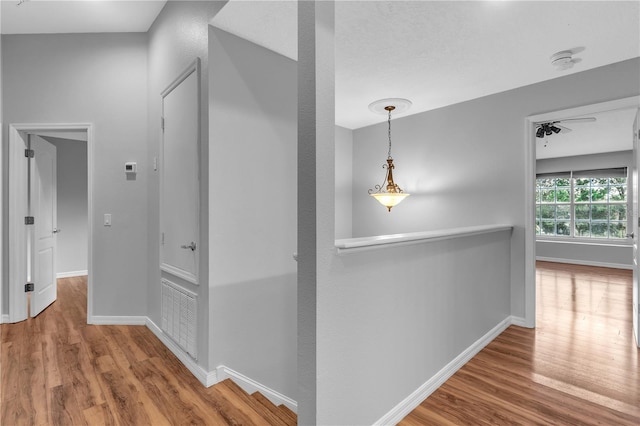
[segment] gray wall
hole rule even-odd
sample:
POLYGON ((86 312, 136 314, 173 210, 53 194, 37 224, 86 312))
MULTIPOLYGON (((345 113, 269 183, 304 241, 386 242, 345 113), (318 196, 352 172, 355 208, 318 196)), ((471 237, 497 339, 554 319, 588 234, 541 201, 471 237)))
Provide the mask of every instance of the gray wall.
MULTIPOLYGON (((640 91, 637 78, 640 72, 640 59, 634 59, 447 107, 394 120, 392 125, 397 182, 413 195, 390 213, 369 197, 366 191, 381 180, 380 166, 386 155, 385 124, 354 130, 353 236, 377 235, 497 223, 513 224, 515 228, 511 237, 466 239, 439 244, 366 252, 351 256, 331 256, 326 238, 334 235, 334 229, 318 219, 316 223, 317 281, 316 343, 317 347, 317 419, 319 424, 370 424, 399 403, 462 350, 510 315, 524 318, 525 146, 524 124, 526 116, 637 95, 640 91), (499 129, 487 135, 487 123, 500 123, 499 129), (481 289, 476 298, 456 299, 481 289), (441 304, 450 305, 450 310, 440 310, 441 304)), ((334 185, 333 157, 316 148, 319 153, 316 182, 318 187, 317 218, 325 205, 334 203, 324 195, 328 186, 334 185)), ((327 130, 320 118, 316 123, 318 133, 327 130)), ((322 102, 331 103, 330 96, 324 96, 322 102)), ((328 79, 324 73, 315 81, 328 79)))
MULTIPOLYGON (((583 155, 553 158, 543 159, 536 160, 536 173, 542 173, 563 172, 571 170, 589 170, 603 168, 627 167, 632 170, 633 163, 633 150, 620 151, 596 154, 583 155)), ((630 184, 633 179, 629 179, 630 184)))
MULTIPOLYGON (((148 134, 148 144, 146 154, 149 160, 159 157, 160 139, 161 92, 191 63, 198 57, 201 61, 200 98, 201 143, 200 154, 201 184, 200 189, 200 231, 202 236, 208 235, 208 157, 209 147, 207 142, 208 128, 208 22, 226 2, 217 2, 187 1, 183 2, 168 1, 149 31, 148 134)), ((151 167, 145 170, 148 181, 148 211, 146 227, 148 234, 148 252, 145 253, 148 278, 146 290, 147 300, 147 315, 157 326, 161 325, 161 286, 159 260, 159 174, 151 167)), ((198 363, 207 371, 217 367, 209 364, 209 342, 213 340, 210 336, 208 255, 209 240, 204 236, 200 241, 199 252, 200 256, 199 287, 190 289, 198 294, 198 348, 198 363)))
MULTIPOLYGON (((548 238, 538 237, 539 239, 536 243, 536 258, 544 260, 600 266, 605 266, 631 269, 633 264, 632 258, 633 252, 631 240, 624 242, 607 242, 569 241, 565 239, 560 241, 554 241, 548 238)), ((633 167, 633 151, 620 151, 608 153, 565 157, 536 160, 536 173, 547 173, 574 170, 588 170, 605 168, 626 167, 631 171, 633 167)), ((633 179, 628 178, 628 194, 633 194, 633 179)), ((629 196, 628 207, 628 213, 632 212, 632 200, 629 196)), ((630 227, 628 233, 632 232, 630 227)))
POLYGON ((88 269, 88 207, 87 142, 49 137, 43 138, 57 147, 57 227, 62 230, 57 236, 57 251, 56 272, 60 274, 85 271, 88 269))
POLYGON ((334 5, 330 2, 298 2, 298 88, 298 156, 297 161, 298 179, 298 234, 297 239, 298 259, 297 288, 298 358, 298 423, 302 425, 318 424, 319 376, 321 372, 318 368, 318 310, 320 303, 319 285, 324 277, 318 275, 332 256, 323 256, 334 250, 335 227, 335 98, 334 5))
POLYGON ((209 35, 210 48, 209 56, 216 61, 210 68, 210 182, 210 267, 212 332, 211 365, 225 365, 293 399, 297 397, 297 382, 296 263, 292 255, 296 252, 297 220, 296 132, 297 128, 297 66, 294 61, 216 28, 211 28, 209 35))
POLYGON ((608 267, 624 269, 632 269, 633 265, 633 250, 632 246, 612 243, 606 244, 597 244, 585 242, 545 241, 536 241, 536 259, 541 260, 565 263, 608 267))
POLYGON ((419 114, 392 120, 393 154, 396 167, 394 174, 396 182, 412 195, 389 214, 367 195, 367 190, 380 180, 380 165, 386 151, 386 140, 378 136, 386 133, 386 124, 371 126, 354 131, 354 190, 353 212, 354 236, 386 234, 496 223, 513 223, 511 279, 512 315, 524 317, 524 139, 524 120, 527 116, 638 95, 640 91, 638 76, 640 72, 640 58, 610 65, 419 114), (487 135, 487 123, 500 123, 499 129, 487 135))
MULTIPOLYGON (((44 35, 3 35, 2 66, 4 112, 2 134, 7 139, 7 123, 90 123, 94 124, 95 161, 93 165, 94 179, 94 231, 93 248, 94 262, 92 271, 94 315, 133 316, 146 315, 147 250, 147 184, 146 180, 147 96, 147 34, 48 34, 44 35), (124 162, 137 159, 140 173, 137 180, 128 181, 123 171, 124 162), (102 226, 103 213, 112 213, 113 227, 102 226)), ((4 207, 8 205, 6 180, 8 169, 6 159, 3 166, 5 183, 4 207)), ((5 235, 4 242, 5 282, 7 282, 7 240, 5 235)), ((5 209, 4 225, 7 230, 7 213, 5 209)), ((3 297, 6 306, 6 287, 3 297)))
MULTIPOLYGON (((0 200, 2 206, 6 205, 4 195, 5 188, 4 179, 4 169, 5 165, 4 156, 4 136, 3 125, 4 121, 3 110, 3 95, 2 60, 3 54, 1 28, 0 29, 0 165, 0 200)), ((0 209, 0 280, 5 281, 5 257, 4 253, 5 229, 5 211, 3 206, 0 209)), ((2 314, 7 313, 7 309, 5 306, 5 301, 8 297, 8 289, 3 288, 3 284, 0 284, 0 319, 2 319, 2 314)))
POLYGON ((335 239, 352 238, 352 199, 353 193, 352 188, 353 172, 353 131, 336 125, 335 134, 335 239))
POLYGON ((502 231, 490 234, 340 255, 333 258, 331 273, 332 285, 321 289, 321 303, 318 321, 318 425, 359 425, 372 424, 435 375, 450 362, 510 315, 510 232, 502 231))

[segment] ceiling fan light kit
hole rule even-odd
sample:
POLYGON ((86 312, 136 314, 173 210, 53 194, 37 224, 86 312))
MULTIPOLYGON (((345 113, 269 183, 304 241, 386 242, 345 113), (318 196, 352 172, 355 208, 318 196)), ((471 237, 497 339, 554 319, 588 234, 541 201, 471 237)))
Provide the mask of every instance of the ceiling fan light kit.
POLYGON ((412 104, 409 100, 401 98, 388 98, 373 102, 369 105, 369 109, 373 112, 387 114, 388 116, 388 156, 386 162, 382 167, 386 170, 385 179, 381 185, 375 185, 374 189, 369 189, 368 193, 373 197, 381 204, 387 207, 388 211, 409 196, 410 194, 404 192, 393 180, 393 169, 395 168, 391 154, 391 115, 392 111, 398 112, 403 112, 409 109, 412 104))
MULTIPOLYGON (((571 122, 575 123, 588 122, 592 122, 596 121, 596 117, 585 117, 583 118, 572 118, 543 123, 538 123, 535 134, 537 138, 544 138, 551 135, 561 133, 568 133, 573 130, 560 124, 561 123, 571 122)), ((547 145, 548 141, 545 139, 544 147, 548 146, 547 145)))

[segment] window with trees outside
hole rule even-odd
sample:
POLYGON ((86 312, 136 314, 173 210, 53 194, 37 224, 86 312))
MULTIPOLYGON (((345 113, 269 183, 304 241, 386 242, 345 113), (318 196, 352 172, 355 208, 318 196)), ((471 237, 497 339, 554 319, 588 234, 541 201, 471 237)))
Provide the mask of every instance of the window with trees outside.
POLYGON ((536 235, 541 236, 601 239, 626 239, 628 222, 627 169, 623 168, 557 173, 538 175, 536 181, 536 235))

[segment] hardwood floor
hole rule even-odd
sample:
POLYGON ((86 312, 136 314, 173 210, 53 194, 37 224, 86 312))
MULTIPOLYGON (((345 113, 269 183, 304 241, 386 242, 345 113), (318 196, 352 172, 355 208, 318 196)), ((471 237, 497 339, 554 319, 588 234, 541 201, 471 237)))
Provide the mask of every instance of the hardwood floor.
MULTIPOLYGON (((403 420, 399 425, 478 425, 482 424, 605 425, 640 425, 640 352, 634 342, 631 329, 631 271, 537 262, 537 328, 533 330, 512 326, 492 342, 403 420)), ((274 407, 261 394, 248 395, 229 380, 208 388, 203 387, 145 326, 86 326, 86 281, 76 278, 59 280, 59 300, 36 318, 18 324, 2 324, 0 418, 1 425, 296 425, 296 415, 283 407, 274 407)))
POLYGON ((631 271, 543 262, 537 262, 537 328, 533 330, 512 326, 487 346, 401 422, 402 426, 417 425, 541 424, 549 425, 640 425, 640 353, 633 338, 631 319, 631 271))
POLYGON ((296 425, 296 415, 284 406, 276 407, 260 394, 249 395, 229 380, 206 389, 145 326, 104 326, 86 325, 86 281, 83 277, 58 280, 58 300, 37 317, 15 324, 1 325, 2 341, 0 363, 1 378, 0 397, 0 425, 19 425, 187 425, 296 425))

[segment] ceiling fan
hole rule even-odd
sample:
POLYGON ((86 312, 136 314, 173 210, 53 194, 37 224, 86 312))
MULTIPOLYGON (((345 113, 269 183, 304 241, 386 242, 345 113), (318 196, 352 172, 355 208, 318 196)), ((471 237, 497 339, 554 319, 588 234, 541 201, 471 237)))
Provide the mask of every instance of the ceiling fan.
POLYGON ((567 133, 572 131, 571 129, 560 124, 561 123, 566 123, 570 122, 574 123, 589 122, 595 122, 597 118, 593 117, 587 117, 583 118, 572 118, 543 123, 538 123, 536 131, 536 137, 541 138, 562 132, 567 133))

